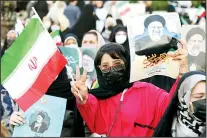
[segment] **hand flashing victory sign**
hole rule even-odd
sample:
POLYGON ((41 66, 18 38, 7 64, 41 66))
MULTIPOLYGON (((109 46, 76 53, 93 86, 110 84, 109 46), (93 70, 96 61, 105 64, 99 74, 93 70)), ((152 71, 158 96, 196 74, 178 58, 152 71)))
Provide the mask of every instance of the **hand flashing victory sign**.
POLYGON ((71 81, 71 90, 74 95, 78 100, 79 103, 81 104, 85 104, 88 98, 88 90, 86 84, 87 75, 87 71, 85 69, 82 76, 81 74, 80 76, 80 71, 79 67, 76 67, 76 81, 71 81), (80 99, 80 96, 81 96, 83 100, 80 99), (80 95, 79 94, 80 92, 80 95))

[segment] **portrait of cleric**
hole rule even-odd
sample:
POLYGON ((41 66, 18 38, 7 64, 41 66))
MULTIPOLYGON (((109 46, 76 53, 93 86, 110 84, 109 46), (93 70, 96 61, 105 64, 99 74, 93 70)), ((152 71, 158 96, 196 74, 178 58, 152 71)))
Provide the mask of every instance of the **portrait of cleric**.
POLYGON ((189 30, 186 35, 186 44, 188 52, 188 57, 189 69, 190 71, 197 70, 201 70, 205 71, 205 53, 203 49, 204 49, 205 45, 203 45, 203 43, 205 44, 205 37, 206 37, 204 29, 203 29, 199 27, 194 27, 189 30))
POLYGON ((96 71, 94 65, 94 61, 96 54, 97 51, 94 51, 91 49, 92 50, 88 49, 84 49, 82 53, 83 57, 82 58, 82 62, 83 68, 87 70, 88 74, 88 76, 92 81, 96 80, 96 71))
POLYGON ((166 21, 164 17, 160 15, 149 15, 144 21, 144 32, 142 35, 138 35, 134 37, 135 47, 135 51, 136 55, 146 55, 147 57, 152 55, 153 54, 157 54, 166 53, 171 49, 176 50, 177 48, 177 40, 178 36, 176 33, 170 32, 168 30, 166 26, 166 21))
POLYGON ((31 114, 30 119, 30 125, 31 131, 38 133, 43 133, 47 130, 48 130, 50 124, 49 120, 50 122, 50 119, 46 112, 40 111, 41 112, 36 113, 38 112, 33 112, 35 113, 31 114))

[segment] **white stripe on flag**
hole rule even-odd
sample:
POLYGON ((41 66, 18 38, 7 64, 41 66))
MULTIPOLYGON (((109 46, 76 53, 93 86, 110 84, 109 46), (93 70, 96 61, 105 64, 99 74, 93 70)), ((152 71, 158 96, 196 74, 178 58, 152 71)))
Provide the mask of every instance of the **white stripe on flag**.
POLYGON ((4 84, 4 85, 10 93, 10 94, 13 99, 17 99, 27 92, 28 90, 33 84, 37 78, 40 73, 42 69, 51 57, 57 50, 57 48, 54 43, 54 42, 48 32, 44 31, 39 35, 39 36, 35 43, 35 44, 27 54, 18 66, 18 70, 17 68, 16 71, 4 84), (31 64, 31 61, 29 61, 35 57, 36 58, 37 68, 32 70, 29 68, 29 64, 31 64))

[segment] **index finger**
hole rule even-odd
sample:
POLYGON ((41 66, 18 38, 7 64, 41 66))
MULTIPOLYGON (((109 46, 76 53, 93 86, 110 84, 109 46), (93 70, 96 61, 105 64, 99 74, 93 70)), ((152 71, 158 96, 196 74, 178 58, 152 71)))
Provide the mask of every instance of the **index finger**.
POLYGON ((77 82, 80 78, 80 70, 78 64, 76 67, 76 80, 77 82))
POLYGON ((84 69, 83 75, 82 75, 80 80, 83 82, 86 82, 87 76, 87 70, 84 69))

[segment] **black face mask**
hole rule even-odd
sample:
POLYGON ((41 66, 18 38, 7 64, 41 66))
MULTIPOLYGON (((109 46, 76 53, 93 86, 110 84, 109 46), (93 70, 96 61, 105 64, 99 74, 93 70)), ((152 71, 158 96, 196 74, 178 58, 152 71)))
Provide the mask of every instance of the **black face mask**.
POLYGON ((201 99, 203 100, 200 100, 192 102, 194 109, 194 114, 193 112, 194 116, 195 116, 201 120, 205 122, 206 122, 206 99, 201 99))
POLYGON ((114 70, 113 67, 109 72, 105 73, 102 73, 103 76, 106 82, 106 84, 112 86, 118 84, 123 78, 126 71, 125 66, 121 66, 123 67, 118 70, 114 70))

